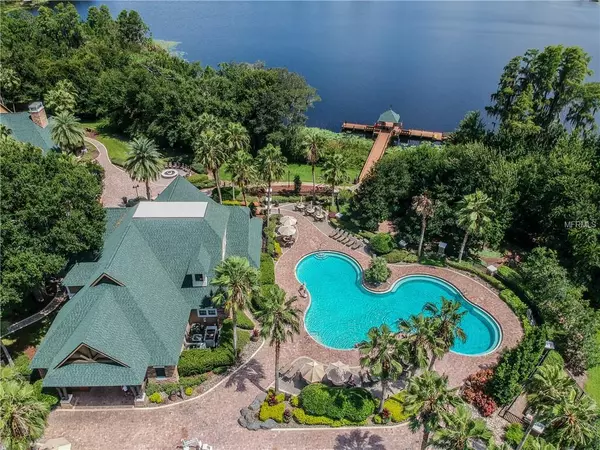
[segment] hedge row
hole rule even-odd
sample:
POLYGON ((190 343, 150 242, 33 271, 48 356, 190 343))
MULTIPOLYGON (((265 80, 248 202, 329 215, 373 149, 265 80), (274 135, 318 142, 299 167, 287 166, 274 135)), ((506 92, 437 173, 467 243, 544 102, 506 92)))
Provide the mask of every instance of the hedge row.
MULTIPOLYGON (((216 368, 225 366, 229 366, 234 363, 233 350, 233 329, 231 320, 224 321, 221 331, 220 342, 216 348, 208 349, 193 349, 185 350, 181 353, 178 365, 178 371, 180 376, 190 376, 202 374, 211 371, 216 368)), ((246 331, 238 329, 238 352, 242 350, 249 341, 251 335, 246 331)))
POLYGON ((244 311, 238 311, 237 316, 237 327, 241 329, 248 330, 253 330, 255 327, 253 321, 246 315, 244 311))
POLYGON ((408 263, 418 263, 418 256, 415 254, 403 249, 396 249, 383 256, 388 263, 397 263, 401 262, 408 263))
POLYGON ((268 284, 269 285, 275 284, 275 264, 273 259, 270 255, 266 253, 262 253, 260 261, 260 284, 264 285, 268 284))
POLYGON ((466 271, 475 275, 487 282, 495 288, 499 290, 503 290, 507 288, 502 282, 493 276, 484 273, 471 265, 471 264, 463 262, 457 262, 449 260, 446 260, 446 264, 449 266, 457 269, 466 271))
POLYGON ((166 395, 170 395, 179 392, 180 388, 184 389, 197 387, 208 379, 205 373, 200 375, 190 376, 181 376, 178 383, 158 383, 150 382, 147 384, 145 389, 146 395, 150 396, 156 393, 165 393, 166 395))
POLYGON ((366 390, 359 388, 343 388, 329 387, 320 383, 316 383, 308 386, 303 389, 300 394, 300 402, 304 410, 312 415, 328 417, 332 419, 346 419, 353 422, 361 422, 365 420, 373 414, 376 404, 371 394, 366 390))
POLYGON ((346 419, 341 419, 337 420, 324 416, 317 416, 309 414, 301 408, 297 408, 293 410, 293 416, 296 422, 300 424, 307 425, 321 425, 333 427, 366 425, 367 423, 366 419, 360 422, 354 422, 350 420, 346 419))

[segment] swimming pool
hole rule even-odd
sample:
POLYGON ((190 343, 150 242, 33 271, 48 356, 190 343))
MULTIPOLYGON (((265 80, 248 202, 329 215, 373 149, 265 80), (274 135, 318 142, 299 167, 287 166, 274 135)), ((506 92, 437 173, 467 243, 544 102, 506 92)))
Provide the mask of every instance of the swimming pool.
POLYGON ((441 297, 460 301, 467 313, 460 323, 467 335, 466 342, 457 341, 451 350, 456 353, 473 356, 481 355, 491 352, 499 345, 501 338, 501 330, 496 321, 485 311, 466 300, 456 288, 441 279, 425 275, 413 275, 402 278, 390 291, 383 293, 374 293, 364 288, 361 278, 361 269, 357 262, 343 254, 335 252, 318 252, 306 256, 296 266, 296 276, 301 283, 306 283, 311 299, 311 304, 305 315, 305 325, 308 332, 316 341, 331 348, 343 350, 354 348, 355 344, 365 339, 369 328, 386 323, 397 332, 396 320, 420 313, 426 302, 441 304, 441 297))

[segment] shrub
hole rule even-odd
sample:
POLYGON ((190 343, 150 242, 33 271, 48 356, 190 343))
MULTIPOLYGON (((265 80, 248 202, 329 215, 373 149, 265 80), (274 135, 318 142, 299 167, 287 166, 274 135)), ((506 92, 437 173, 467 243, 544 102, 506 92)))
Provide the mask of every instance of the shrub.
POLYGON ((398 423, 406 420, 410 417, 404 410, 404 402, 405 392, 400 392, 395 395, 387 399, 384 403, 384 409, 389 411, 392 422, 398 423))
POLYGON ((205 382, 207 380, 207 376, 203 374, 199 375, 186 377, 180 376, 179 381, 179 385, 180 385, 185 389, 190 388, 194 388, 205 382))
POLYGON ((375 257, 371 260, 370 267, 364 272, 364 276, 367 281, 371 283, 378 284, 387 281, 391 274, 391 270, 387 267, 387 262, 384 258, 380 257, 375 257))
POLYGON ((355 422, 361 422, 366 420, 373 412, 375 408, 375 402, 371 394, 366 390, 359 388, 343 388, 329 387, 320 383, 316 383, 308 386, 303 389, 300 394, 301 403, 306 412, 312 415, 321 416, 325 416, 334 419, 345 419, 355 422))
POLYGON ((237 327, 246 330, 253 330, 255 325, 254 324, 250 318, 246 315, 244 311, 238 311, 237 314, 237 327))
POLYGON ((391 252, 394 248, 394 241, 392 237, 389 233, 378 233, 371 238, 369 243, 371 248, 375 253, 379 255, 383 255, 391 252))
POLYGON ((274 419, 277 423, 282 423, 284 419, 285 407, 285 403, 281 402, 270 405, 268 400, 265 400, 262 404, 260 409, 259 418, 262 422, 269 419, 274 419))
POLYGON ((337 427, 359 425, 366 425, 366 420, 359 422, 353 422, 347 419, 342 419, 338 420, 332 419, 328 417, 322 416, 316 416, 308 414, 301 408, 297 408, 292 412, 293 416, 297 423, 307 425, 324 425, 333 427, 337 427))
POLYGON ((161 383, 160 385, 161 389, 166 395, 170 396, 175 394, 179 392, 180 386, 178 383, 161 383))
POLYGON ((513 312, 518 316, 527 319, 527 313, 528 307, 511 289, 505 289, 500 291, 499 295, 502 300, 506 302, 513 312))
POLYGON ((295 195, 299 195, 301 191, 302 183, 301 179, 299 175, 295 175, 294 178, 293 183, 294 181, 294 193, 295 195))
MULTIPOLYGON (((187 180, 192 184, 199 189, 204 189, 213 187, 215 184, 214 180, 210 179, 207 174, 195 174, 188 177, 187 180)), ((218 195, 214 198, 218 198, 218 195)))
POLYGON ((221 366, 213 369, 212 368, 212 373, 217 375, 225 373, 228 369, 229 366, 221 366))
POLYGON ((389 253, 384 256, 388 263, 397 263, 401 262, 410 263, 418 263, 418 256, 415 254, 403 249, 394 249, 389 253))
POLYGON ((273 258, 267 253, 262 253, 260 261, 260 281, 261 285, 271 285, 275 284, 275 266, 273 258))
POLYGON ((291 410, 287 409, 284 411, 283 420, 285 423, 289 423, 290 422, 292 417, 292 413, 291 410))
POLYGON ((158 404, 163 403, 163 399, 161 394, 158 392, 156 392, 149 396, 149 401, 152 403, 158 404))
POLYGON ((363 230, 359 232, 358 231, 358 235, 370 241, 376 234, 376 233, 371 232, 363 230))
POLYGON ((524 431, 521 425, 516 423, 513 423, 506 427, 504 435, 505 442, 513 447, 516 447, 520 443, 524 436, 524 431))
POLYGON ((29 380, 31 373, 30 365, 30 361, 29 357, 25 354, 21 354, 13 361, 14 363, 13 369, 21 376, 25 379, 29 380))
MULTIPOLYGON (((178 365, 179 374, 184 377, 206 373, 218 367, 233 365, 233 331, 230 319, 224 321, 221 331, 220 344, 218 347, 211 349, 195 349, 185 350, 181 353, 178 365)), ((249 333, 242 330, 238 330, 238 350, 242 350, 249 341, 249 333)))
POLYGON ((526 300, 528 299, 528 295, 523 278, 520 273, 513 269, 507 266, 503 265, 498 268, 497 276, 507 287, 513 291, 519 296, 526 300))
POLYGON ((380 414, 376 414, 373 418, 373 422, 376 424, 382 424, 383 422, 383 420, 380 414))
POLYGON ((161 387, 159 384, 152 382, 148 382, 146 386, 145 391, 146 395, 150 397, 152 395, 156 393, 158 393, 162 391, 161 387))
POLYGON ((419 258, 419 263, 425 265, 433 266, 438 267, 446 267, 446 260, 445 256, 440 256, 436 254, 424 254, 419 258))
POLYGON ((477 408, 482 416, 487 417, 491 415, 497 408, 495 401, 490 396, 486 394, 487 385, 493 375, 493 369, 483 369, 471 375, 465 380, 465 385, 463 389, 462 395, 465 400, 477 408))
POLYGON ((489 392, 496 401, 501 405, 506 405, 516 397, 521 391, 521 385, 529 376, 538 362, 544 349, 547 334, 544 327, 535 327, 526 333, 522 341, 515 347, 503 353, 491 379, 488 385, 489 392))
POLYGON ((192 396, 194 392, 194 389, 191 387, 186 387, 184 391, 186 396, 192 396))
POLYGON ((60 402, 60 398, 49 389, 44 389, 42 385, 43 381, 40 379, 33 383, 33 388, 37 395, 38 399, 42 402, 46 404, 51 408, 58 404, 60 402))
POLYGON ((290 402, 289 402, 291 406, 296 407, 300 406, 299 405, 299 397, 297 396, 293 396, 292 398, 291 396, 290 402))
POLYGON ((241 204, 241 202, 236 200, 225 200, 221 203, 224 205, 229 206, 240 206, 241 204))

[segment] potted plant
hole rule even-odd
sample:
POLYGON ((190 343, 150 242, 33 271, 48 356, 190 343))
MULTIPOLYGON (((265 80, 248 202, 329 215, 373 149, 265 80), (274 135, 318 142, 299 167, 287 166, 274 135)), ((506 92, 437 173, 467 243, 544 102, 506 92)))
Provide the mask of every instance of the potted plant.
POLYGON ((260 333, 258 329, 254 328, 251 335, 251 340, 254 342, 258 341, 259 337, 260 337, 260 333))

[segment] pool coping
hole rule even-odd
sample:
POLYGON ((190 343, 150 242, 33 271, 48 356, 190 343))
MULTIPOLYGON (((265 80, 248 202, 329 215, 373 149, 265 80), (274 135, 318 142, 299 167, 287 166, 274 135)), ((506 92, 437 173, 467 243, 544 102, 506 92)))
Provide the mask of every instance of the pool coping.
MULTIPOLYGON (((483 357, 496 352, 501 345, 504 339, 504 332, 502 326, 492 313, 485 308, 476 304, 467 298, 460 288, 453 283, 439 276, 432 275, 427 273, 419 274, 410 274, 402 275, 391 284, 390 287, 384 290, 375 290, 368 287, 365 282, 364 275, 364 269, 357 259, 346 253, 335 250, 315 250, 304 255, 297 261, 294 267, 294 275, 299 284, 304 285, 298 278, 297 270, 300 263, 310 256, 321 253, 329 253, 338 255, 349 260, 359 272, 360 282, 362 288, 374 294, 385 294, 394 290, 400 282, 412 277, 428 277, 442 282, 447 284, 457 291, 463 299, 473 307, 486 313, 492 321, 499 332, 499 337, 495 346, 486 352, 474 354, 468 354, 449 350, 449 353, 471 358, 483 357)), ((309 290, 306 289, 308 304, 303 313, 303 327, 309 337, 319 345, 331 350, 348 352, 356 350, 356 347, 348 349, 341 349, 332 347, 316 340, 306 326, 306 316, 312 304, 312 297, 309 290)), ((419 263, 414 266, 421 266, 419 263)))

